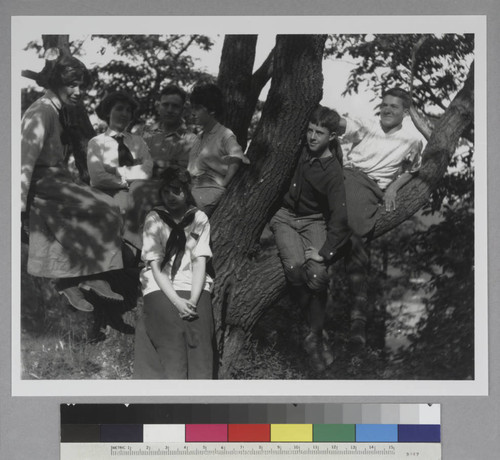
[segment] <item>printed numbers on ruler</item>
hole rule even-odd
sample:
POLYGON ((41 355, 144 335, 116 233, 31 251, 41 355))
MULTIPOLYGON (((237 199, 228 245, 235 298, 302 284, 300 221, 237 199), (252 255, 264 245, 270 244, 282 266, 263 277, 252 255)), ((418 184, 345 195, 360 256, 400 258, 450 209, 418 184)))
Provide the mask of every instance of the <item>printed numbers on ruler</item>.
POLYGON ((291 458, 295 460, 311 460, 326 457, 362 460, 385 459, 400 460, 414 458, 414 459, 441 460, 441 445, 437 443, 229 443, 225 444, 217 443, 120 443, 61 443, 61 453, 60 460, 86 459, 91 460, 110 460, 127 457, 134 460, 145 460, 153 458, 169 460, 169 459, 198 460, 202 457, 208 457, 215 460, 237 457, 242 460, 274 460, 286 458, 291 458))
POLYGON ((427 460, 440 459, 441 444, 411 443, 398 444, 394 443, 270 443, 220 444, 216 443, 204 444, 186 444, 182 445, 154 443, 144 445, 110 446, 110 452, 112 457, 123 456, 129 456, 141 459, 154 456, 162 458, 179 457, 199 460, 199 456, 215 458, 230 458, 236 456, 242 459, 254 459, 259 456, 262 460, 280 457, 290 457, 300 460, 307 460, 324 456, 342 456, 346 458, 366 459, 381 458, 393 458, 397 460, 405 458, 422 458, 427 460))
POLYGON ((185 457, 212 456, 262 456, 274 458, 282 455, 306 457, 322 455, 372 455, 396 455, 396 448, 394 444, 382 445, 369 444, 365 445, 353 444, 331 444, 327 443, 317 444, 274 444, 237 444, 233 445, 209 444, 199 445, 193 444, 174 447, 170 445, 157 445, 153 444, 133 446, 110 446, 110 452, 112 456, 181 456, 185 457))

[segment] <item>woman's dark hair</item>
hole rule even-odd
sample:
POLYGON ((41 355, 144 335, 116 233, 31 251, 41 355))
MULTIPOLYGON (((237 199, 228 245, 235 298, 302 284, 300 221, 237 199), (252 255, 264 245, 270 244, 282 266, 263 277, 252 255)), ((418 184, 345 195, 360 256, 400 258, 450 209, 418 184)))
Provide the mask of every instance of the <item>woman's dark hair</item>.
POLYGON ((190 101, 191 105, 200 105, 206 108, 208 112, 213 112, 215 117, 217 118, 223 115, 224 111, 224 97, 222 92, 217 85, 210 83, 195 85, 190 96, 190 101))
POLYGON ((53 61, 46 61, 44 69, 40 72, 36 81, 42 87, 55 91, 64 86, 66 86, 77 80, 82 80, 84 87, 88 87, 91 82, 91 76, 89 71, 81 61, 71 56, 62 55, 53 61))
POLYGON ((105 120, 109 125, 111 111, 115 105, 119 102, 127 104, 130 106, 133 118, 135 113, 139 106, 137 102, 132 96, 127 93, 123 91, 113 91, 105 96, 96 108, 96 113, 100 119, 105 120))
POLYGON ((159 195, 160 201, 162 200, 161 196, 162 192, 165 187, 177 187, 181 188, 184 193, 186 197, 186 202, 191 205, 195 205, 194 199, 191 193, 191 177, 189 173, 186 169, 179 166, 168 166, 162 173, 160 177, 162 181, 159 190, 159 195))

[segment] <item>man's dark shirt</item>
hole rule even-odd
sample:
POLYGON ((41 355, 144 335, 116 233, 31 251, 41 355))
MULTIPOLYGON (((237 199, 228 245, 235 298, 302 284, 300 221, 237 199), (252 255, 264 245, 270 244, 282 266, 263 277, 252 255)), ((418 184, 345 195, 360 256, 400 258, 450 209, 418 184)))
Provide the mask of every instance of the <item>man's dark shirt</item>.
POLYGON ((325 158, 312 157, 305 148, 299 161, 289 189, 284 198, 284 206, 299 216, 305 216, 319 213, 324 215, 327 225, 327 236, 324 246, 319 249, 319 253, 326 261, 330 261, 335 257, 337 252, 349 239, 351 232, 348 226, 345 189, 342 168, 336 156, 329 156, 325 158))

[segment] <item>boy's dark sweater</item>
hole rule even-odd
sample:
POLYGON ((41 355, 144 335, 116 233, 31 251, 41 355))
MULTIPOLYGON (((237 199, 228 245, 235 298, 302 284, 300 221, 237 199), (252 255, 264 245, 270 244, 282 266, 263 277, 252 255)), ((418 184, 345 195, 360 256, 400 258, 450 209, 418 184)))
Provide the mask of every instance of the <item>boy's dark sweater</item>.
POLYGON ((324 214, 327 226, 327 238, 323 247, 319 249, 319 253, 326 261, 330 261, 335 257, 337 252, 348 240, 351 234, 348 224, 344 183, 342 168, 337 158, 333 155, 323 158, 312 157, 305 148, 299 161, 289 189, 284 198, 284 207, 292 211, 298 216, 306 216, 316 214, 324 214))

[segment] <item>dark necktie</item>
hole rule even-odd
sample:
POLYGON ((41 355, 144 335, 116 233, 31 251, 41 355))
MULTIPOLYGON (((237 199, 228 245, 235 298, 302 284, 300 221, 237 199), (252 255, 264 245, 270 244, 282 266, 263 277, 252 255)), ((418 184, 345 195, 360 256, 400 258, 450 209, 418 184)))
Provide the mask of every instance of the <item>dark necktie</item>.
POLYGON ((70 121, 69 114, 67 108, 63 106, 59 111, 59 120, 62 128, 60 138, 63 145, 71 145, 70 121))
POLYGON ((155 209, 156 212, 165 223, 170 227, 171 231, 165 247, 165 256, 161 264, 161 271, 169 261, 174 258, 171 271, 171 279, 173 280, 180 266, 185 251, 186 239, 184 228, 193 222, 197 209, 193 208, 186 213, 181 222, 177 223, 174 220, 168 213, 162 210, 155 209))
POLYGON ((118 160, 119 166, 134 166, 134 159, 128 147, 125 145, 123 136, 117 135, 112 137, 118 142, 118 160))

